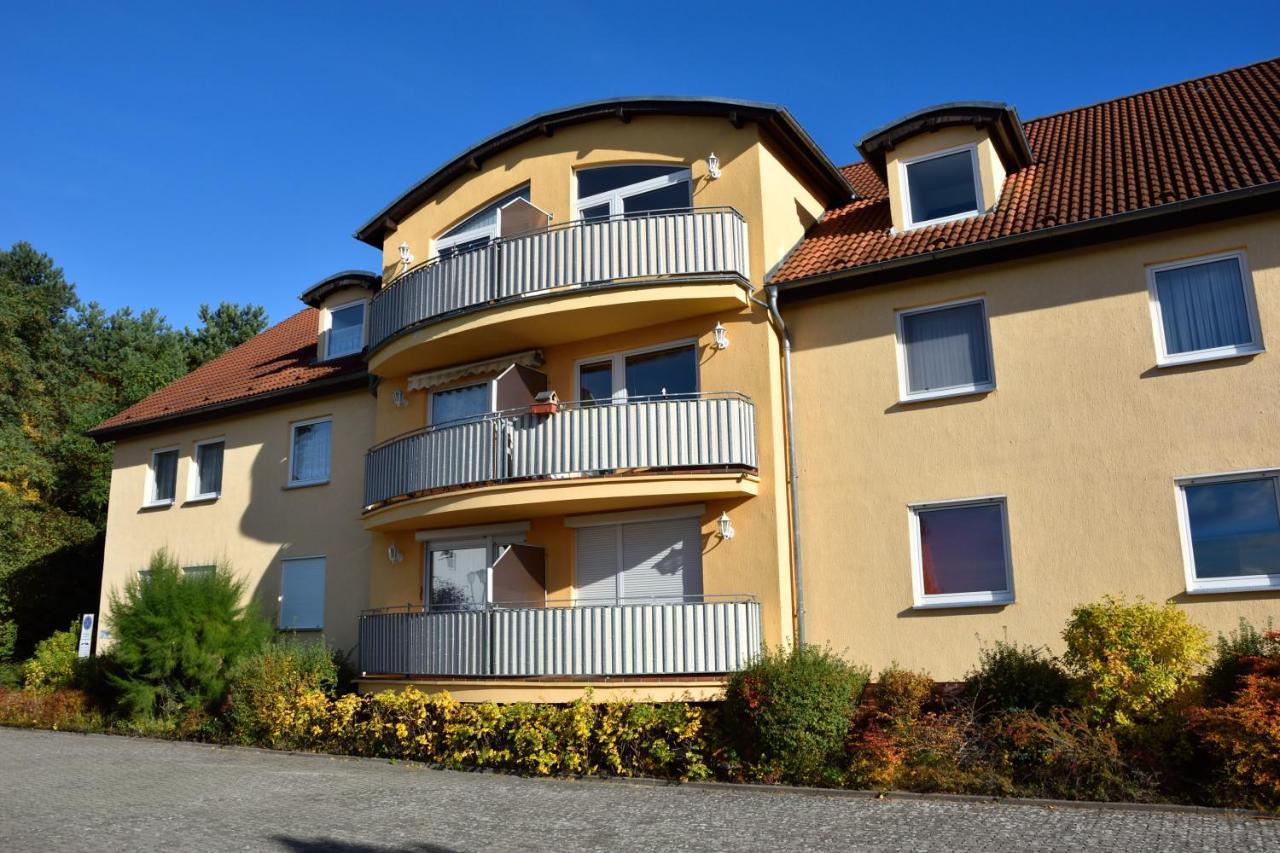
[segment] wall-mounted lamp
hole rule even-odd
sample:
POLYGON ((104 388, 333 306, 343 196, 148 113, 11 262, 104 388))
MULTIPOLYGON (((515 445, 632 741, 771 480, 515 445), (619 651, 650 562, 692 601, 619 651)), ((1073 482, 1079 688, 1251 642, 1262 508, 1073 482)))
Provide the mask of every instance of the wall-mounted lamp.
POLYGON ((719 179, 721 176, 718 157, 713 152, 707 157, 708 177, 713 180, 719 179))
POLYGON ((723 350, 728 348, 730 342, 729 341, 726 328, 718 321, 713 330, 713 347, 717 350, 723 350))
POLYGON ((395 389, 392 393, 392 401, 396 408, 403 408, 407 406, 408 402, 403 391, 400 389, 395 389))
POLYGON ((717 530, 719 537, 723 540, 731 540, 735 535, 735 530, 727 513, 723 511, 717 522, 717 530))
POLYGON ((415 259, 407 242, 402 242, 399 247, 399 254, 402 267, 402 271, 407 269, 415 259))
POLYGON ((389 561, 394 564, 397 564, 403 561, 404 555, 397 546, 396 544, 392 543, 387 550, 387 556, 389 561))

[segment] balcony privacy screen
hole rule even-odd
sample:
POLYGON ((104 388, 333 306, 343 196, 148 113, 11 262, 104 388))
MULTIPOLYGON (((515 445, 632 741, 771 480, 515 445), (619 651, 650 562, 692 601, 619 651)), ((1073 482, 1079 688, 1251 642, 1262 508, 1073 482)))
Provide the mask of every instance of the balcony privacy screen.
POLYGON ((1252 331, 1247 308, 1239 261, 1235 257, 1217 260, 1173 269, 1161 270, 1155 273, 1156 287, 1167 350, 1169 354, 1184 353, 1252 343, 1252 331))
POLYGON ((901 318, 908 378, 908 390, 913 393, 964 387, 978 387, 991 384, 992 380, 984 312, 981 303, 975 302, 961 305, 908 314, 901 318))

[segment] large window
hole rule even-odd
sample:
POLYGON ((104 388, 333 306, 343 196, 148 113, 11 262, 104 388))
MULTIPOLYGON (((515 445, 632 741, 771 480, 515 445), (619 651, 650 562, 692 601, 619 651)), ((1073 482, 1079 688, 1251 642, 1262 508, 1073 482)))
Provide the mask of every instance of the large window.
POLYGON ((1256 590, 1280 588, 1280 471, 1266 471, 1188 478, 1178 482, 1179 507, 1188 592, 1202 592, 1256 590))
POLYGON ((1243 252, 1234 252, 1181 262, 1148 267, 1148 283, 1158 355, 1159 365, 1171 365, 1251 354, 1262 351, 1263 345, 1251 280, 1243 252))
POLYGON ((971 606, 1009 603, 1014 599, 1005 500, 999 497, 972 500, 914 505, 910 509, 914 601, 917 608, 971 606))
POLYGON ((218 498, 221 492, 225 442, 221 439, 198 442, 194 449, 190 500, 206 500, 218 498))
POLYGON ((698 371, 697 348, 694 342, 616 354, 583 362, 578 365, 578 399, 584 402, 618 400, 641 397, 671 397, 692 395, 698 393, 698 371))
POLYGON ((325 418, 292 424, 291 449, 289 464, 289 485, 294 486, 314 485, 328 482, 330 473, 331 419, 325 418))
POLYGON ((995 386, 985 301, 978 299, 898 312, 898 352, 901 400, 927 399, 992 390, 995 386))
POLYGON ((577 186, 577 211, 579 219, 589 221, 619 216, 638 216, 657 211, 688 208, 692 206, 692 187, 689 168, 681 166, 636 165, 619 165, 580 169, 576 172, 577 186))
POLYGON ((520 529, 496 529, 488 533, 478 531, 463 538, 451 539, 447 537, 427 540, 425 551, 426 561, 426 584, 429 610, 462 610, 479 608, 492 603, 518 603, 524 605, 536 604, 538 598, 545 596, 540 579, 537 584, 523 586, 513 600, 505 600, 504 591, 511 585, 501 575, 505 570, 498 561, 507 555, 508 547, 524 548, 525 533, 522 525, 517 525, 520 529))
POLYGON ((329 327, 326 334, 326 358, 331 359, 360 352, 364 346, 364 336, 366 303, 362 300, 329 310, 329 327))
POLYGON ((900 175, 905 187, 904 194, 907 200, 907 224, 909 228, 953 220, 979 212, 981 194, 979 185, 976 147, 965 146, 904 161, 900 175))
POLYGON ((606 518, 570 520, 570 524, 577 527, 575 549, 575 602, 580 605, 657 601, 676 602, 695 599, 702 594, 701 539, 700 508, 636 513, 660 517, 610 524, 606 518))
POLYGON ((282 630, 321 630, 324 626, 326 560, 323 556, 282 560, 282 582, 278 626, 282 630))
POLYGON ((166 448, 153 451, 147 473, 144 501, 145 506, 167 506, 172 504, 175 498, 178 458, 179 452, 177 448, 166 448))
POLYGON ((481 418, 491 412, 492 402, 492 389, 490 381, 432 392, 430 396, 428 417, 431 425, 481 418))
POLYGON ((438 237, 435 242, 437 256, 443 258, 473 249, 480 248, 499 236, 500 228, 501 208, 518 199, 530 201, 530 186, 525 186, 517 190, 501 197, 490 203, 438 237))

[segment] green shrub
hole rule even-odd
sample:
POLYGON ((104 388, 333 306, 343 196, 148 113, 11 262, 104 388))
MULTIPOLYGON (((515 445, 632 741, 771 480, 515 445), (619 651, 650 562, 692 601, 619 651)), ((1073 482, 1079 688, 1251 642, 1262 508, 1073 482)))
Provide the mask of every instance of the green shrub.
POLYGON ((1191 622, 1184 612, 1171 603, 1159 605, 1139 599, 1133 603, 1108 596, 1098 602, 1076 607, 1063 635, 1068 647, 1063 659, 1076 679, 1076 698, 1091 720, 1126 727, 1153 720, 1166 711, 1175 700, 1186 697, 1198 671, 1208 657, 1207 631, 1191 622))
POLYGON ((79 620, 75 620, 69 630, 56 632, 38 643, 33 656, 24 666, 24 688, 31 690, 50 690, 71 687, 75 679, 78 660, 78 650, 80 627, 79 620))
POLYGON ((181 718, 193 710, 212 710, 224 698, 228 673, 241 657, 258 650, 270 632, 267 623, 257 611, 243 604, 245 587, 225 565, 206 575, 184 576, 174 559, 161 550, 152 557, 145 580, 132 578, 121 593, 111 596, 108 620, 113 636, 112 654, 116 669, 108 678, 119 692, 119 709, 128 716, 181 718))
POLYGON ((0 689, 18 689, 22 688, 25 678, 25 664, 16 662, 0 662, 0 689))
POLYGON ((1205 692, 1207 701, 1230 702, 1243 677, 1250 669, 1249 659, 1280 655, 1280 641, 1272 636, 1270 619, 1265 631, 1259 631, 1245 618, 1241 616, 1237 629, 1226 635, 1219 634, 1216 643, 1216 654, 1205 676, 1205 692))
POLYGON ((1071 681, 1056 659, 1044 649, 998 641, 992 646, 981 649, 979 665, 966 676, 966 693, 973 701, 979 715, 985 717, 1000 713, 1021 710, 1047 710, 1067 704, 1071 681))
POLYGON ((799 646, 792 649, 768 650, 744 669, 731 675, 723 704, 724 724, 732 745, 752 776, 763 780, 805 783, 830 783, 848 734, 851 719, 868 678, 868 670, 852 665, 828 649, 811 646, 799 646))
POLYGON ((227 697, 221 716, 227 737, 234 743, 280 746, 273 738, 271 727, 272 704, 277 697, 293 698, 305 691, 319 691, 331 697, 338 680, 338 668, 333 654, 323 643, 285 639, 263 645, 257 652, 245 656, 233 666, 229 674, 227 697))

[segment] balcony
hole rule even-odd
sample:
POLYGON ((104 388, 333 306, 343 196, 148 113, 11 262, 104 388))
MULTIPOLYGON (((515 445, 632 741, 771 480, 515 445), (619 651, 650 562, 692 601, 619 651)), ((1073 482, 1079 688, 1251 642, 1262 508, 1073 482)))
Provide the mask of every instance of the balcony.
POLYGON ((761 606, 749 596, 700 596, 697 600, 665 602, 628 602, 567 606, 488 607, 480 609, 433 611, 409 608, 365 612, 359 621, 359 668, 364 675, 472 677, 476 678, 650 676, 723 674, 742 668, 761 650, 761 606))
POLYGON ((546 505, 546 513, 567 510, 564 486, 589 487, 580 499, 591 500, 590 486, 607 476, 628 473, 658 475, 669 491, 673 475, 687 479, 690 471, 716 472, 707 493, 687 492, 688 484, 674 483, 682 491, 654 496, 706 498, 755 493, 742 476, 757 469, 754 407, 750 399, 738 393, 708 393, 676 397, 635 398, 619 403, 561 403, 554 412, 543 414, 527 408, 494 413, 481 419, 442 424, 404 435, 370 449, 365 460, 365 511, 373 511, 406 499, 429 497, 458 490, 506 484, 521 486, 520 510, 536 514, 541 499, 532 490, 545 486, 559 497, 546 505))
POLYGON ((485 246, 429 262, 405 273, 374 295, 370 320, 370 369, 382 376, 482 356, 498 335, 506 349, 547 345, 745 305, 748 288, 747 224, 733 208, 709 207, 655 212, 639 216, 566 223, 492 241, 485 246), (654 293, 604 296, 612 290, 653 285, 654 293), (481 320, 473 316, 484 309, 505 305, 512 309, 481 320), (562 302, 535 304, 522 313, 528 299, 571 297, 562 302))

